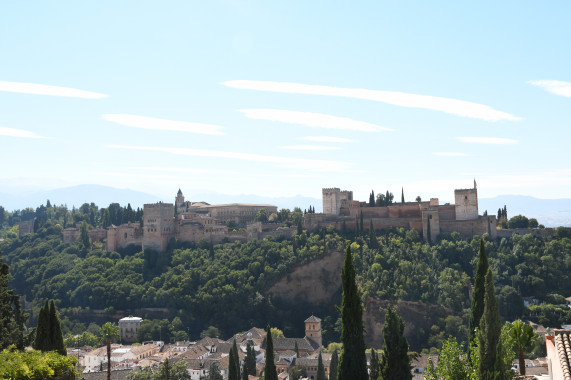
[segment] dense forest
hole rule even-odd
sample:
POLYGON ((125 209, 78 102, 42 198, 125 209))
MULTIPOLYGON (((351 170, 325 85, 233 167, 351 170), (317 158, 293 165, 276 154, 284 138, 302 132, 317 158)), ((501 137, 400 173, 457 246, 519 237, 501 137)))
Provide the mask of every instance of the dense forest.
MULTIPOLYGON (((45 217, 37 220, 36 233, 18 239, 13 221, 24 216, 2 212, 4 242, 0 242, 1 259, 10 267, 11 287, 26 300, 26 305, 32 309, 29 325, 35 326, 38 311, 46 299, 55 299, 61 315, 64 332, 79 334, 89 330, 91 322, 100 323, 136 312, 146 319, 139 334, 141 339, 183 339, 189 334, 195 338, 210 327, 217 329, 224 338, 254 326, 262 327, 269 323, 282 329, 287 336, 303 336, 303 320, 311 312, 323 318, 324 344, 339 341, 340 321, 335 305, 340 303, 340 292, 328 305, 308 305, 301 302, 293 304, 265 296, 266 290, 280 278, 289 274, 296 267, 352 244, 356 273, 364 301, 369 298, 394 301, 411 301, 434 306, 434 312, 426 316, 425 327, 415 329, 409 341, 413 350, 440 347, 450 334, 462 340, 466 340, 470 304, 469 297, 480 240, 484 239, 490 265, 492 269, 502 317, 510 321, 521 317, 552 327, 571 322, 571 310, 562 304, 571 293, 571 240, 563 228, 553 238, 542 240, 528 235, 492 240, 485 236, 464 240, 456 234, 440 237, 435 244, 426 244, 415 230, 394 229, 382 231, 336 231, 330 229, 296 234, 293 240, 277 239, 212 245, 205 241, 182 245, 173 240, 165 253, 132 249, 107 253, 100 244, 79 239, 70 245, 62 243, 62 228, 71 221, 102 226, 109 209, 102 211, 87 203, 85 208, 63 213, 64 206, 39 208, 45 217), (524 306, 524 299, 532 301, 529 307, 524 306)), ((138 212, 118 206, 122 217, 135 220, 138 212)))

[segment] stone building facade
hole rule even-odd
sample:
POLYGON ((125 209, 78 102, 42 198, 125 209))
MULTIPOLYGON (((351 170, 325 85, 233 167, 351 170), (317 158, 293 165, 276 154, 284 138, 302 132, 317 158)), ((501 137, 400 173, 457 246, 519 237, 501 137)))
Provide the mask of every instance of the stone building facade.
POLYGON ((455 190, 455 205, 440 205, 438 198, 433 198, 429 201, 397 203, 387 206, 380 206, 370 207, 368 202, 354 201, 352 191, 342 191, 337 188, 329 188, 323 189, 323 213, 306 214, 304 218, 304 227, 310 230, 322 227, 332 226, 339 230, 345 228, 355 230, 363 218, 363 228, 369 228, 371 221, 375 230, 380 230, 395 227, 401 227, 407 229, 413 229, 422 234, 426 242, 429 238, 433 241, 442 233, 448 233, 457 232, 463 237, 469 238, 475 235, 489 234, 492 238, 496 237, 497 220, 495 216, 479 216, 478 211, 478 205, 477 190, 475 186, 471 189, 463 189, 455 190))

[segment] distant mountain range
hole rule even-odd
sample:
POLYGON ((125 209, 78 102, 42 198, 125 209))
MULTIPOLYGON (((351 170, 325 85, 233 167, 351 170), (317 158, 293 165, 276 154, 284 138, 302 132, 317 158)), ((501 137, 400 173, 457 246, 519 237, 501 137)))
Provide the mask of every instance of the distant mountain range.
MULTIPOLYGON (((49 199, 52 204, 65 204, 70 208, 93 202, 100 207, 106 207, 111 203, 115 202, 124 206, 130 203, 133 208, 142 207, 145 203, 164 202, 174 202, 174 195, 169 199, 148 193, 126 189, 119 189, 107 186, 93 185, 80 185, 49 190, 40 190, 24 193, 0 193, 0 205, 9 211, 31 207, 35 208, 44 203, 49 199)), ((571 199, 540 199, 529 196, 513 195, 503 195, 492 198, 479 198, 479 205, 480 214, 487 210, 490 215, 497 215, 497 209, 507 205, 508 218, 519 214, 538 219, 539 223, 547 227, 560 226, 571 226, 571 199)), ((275 205, 279 208, 287 208, 292 209, 299 206, 303 211, 311 205, 320 213, 322 207, 321 199, 298 195, 290 197, 273 197, 254 195, 231 195, 212 192, 194 193, 186 200, 203 201, 213 204, 238 203, 258 203, 275 205)))

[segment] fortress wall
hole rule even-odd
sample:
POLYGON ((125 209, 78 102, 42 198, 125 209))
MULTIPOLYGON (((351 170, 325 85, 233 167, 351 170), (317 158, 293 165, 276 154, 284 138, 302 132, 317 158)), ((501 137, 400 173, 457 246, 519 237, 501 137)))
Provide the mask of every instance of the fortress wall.
POLYGON ((456 220, 456 212, 455 205, 441 205, 443 206, 438 206, 438 208, 440 220, 445 220, 452 221, 456 220))
POLYGON ((497 225, 495 216, 482 217, 473 220, 445 221, 440 220, 440 227, 441 233, 448 233, 457 232, 464 238, 470 238, 476 235, 482 235, 489 232, 491 238, 495 238, 497 235, 496 225, 497 225))
POLYGON ((185 224, 179 224, 178 228, 177 239, 182 242, 197 242, 204 237, 204 230, 202 226, 198 224, 194 223, 187 223, 185 224))
POLYGON ((413 204, 408 204, 396 204, 388 206, 389 212, 390 217, 421 218, 421 209, 419 203, 413 204))

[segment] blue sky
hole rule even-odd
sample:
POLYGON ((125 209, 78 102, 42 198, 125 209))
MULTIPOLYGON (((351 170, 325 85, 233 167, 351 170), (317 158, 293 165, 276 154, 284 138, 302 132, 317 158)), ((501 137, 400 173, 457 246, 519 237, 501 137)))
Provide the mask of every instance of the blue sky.
POLYGON ((571 198, 570 124, 571 96, 570 2, 517 1, 485 2, 405 1, 206 1, 100 1, 8 2, 0 8, 0 184, 4 192, 92 183, 141 190, 171 199, 180 186, 190 201, 194 192, 215 191, 221 193, 320 197, 322 186, 353 190, 356 198, 366 200, 371 189, 398 194, 403 186, 406 199, 438 197, 443 201, 453 201, 453 189, 471 187, 475 177, 481 198, 510 193, 546 198, 571 198))

